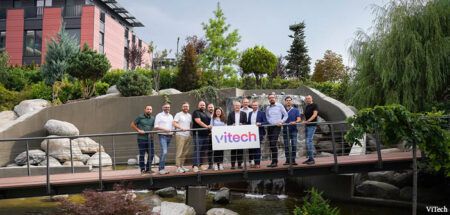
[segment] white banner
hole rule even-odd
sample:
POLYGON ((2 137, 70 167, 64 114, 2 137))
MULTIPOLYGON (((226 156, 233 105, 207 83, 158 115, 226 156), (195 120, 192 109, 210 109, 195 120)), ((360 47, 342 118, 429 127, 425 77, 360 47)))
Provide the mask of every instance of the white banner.
POLYGON ((255 125, 242 125, 238 126, 218 126, 212 127, 212 147, 214 151, 217 150, 246 149, 253 148, 260 148, 259 131, 258 127, 255 125))

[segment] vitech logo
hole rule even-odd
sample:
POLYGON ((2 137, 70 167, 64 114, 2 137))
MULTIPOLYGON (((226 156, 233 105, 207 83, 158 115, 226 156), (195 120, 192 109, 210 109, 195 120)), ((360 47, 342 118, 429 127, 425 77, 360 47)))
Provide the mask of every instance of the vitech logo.
POLYGON ((225 132, 221 135, 214 135, 214 137, 219 144, 222 143, 231 143, 248 142, 252 142, 257 141, 257 137, 256 133, 249 132, 247 133, 242 134, 238 134, 227 132, 225 132))
POLYGON ((428 213, 446 213, 448 212, 448 208, 447 210, 446 206, 441 207, 437 206, 426 206, 426 209, 428 213))

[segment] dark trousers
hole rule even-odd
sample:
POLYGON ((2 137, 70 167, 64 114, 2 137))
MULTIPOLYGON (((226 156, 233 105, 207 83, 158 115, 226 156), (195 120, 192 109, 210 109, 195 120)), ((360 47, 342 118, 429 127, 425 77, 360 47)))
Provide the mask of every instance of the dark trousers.
POLYGON ((224 151, 222 150, 218 150, 213 152, 214 156, 214 162, 212 163, 223 163, 224 157, 224 151))
POLYGON ((139 166, 141 171, 144 170, 144 171, 149 170, 150 170, 150 164, 152 163, 154 155, 154 145, 152 139, 148 139, 150 140, 138 140, 139 156, 139 166), (147 152, 147 163, 145 163, 145 155, 147 152))
POLYGON ((208 140, 210 139, 209 136, 197 135, 199 136, 197 136, 194 131, 193 139, 194 147, 193 162, 193 166, 197 166, 202 165, 203 161, 202 163, 203 158, 207 157, 208 147, 210 141, 208 140))
POLYGON ((234 167, 237 160, 238 166, 240 166, 242 165, 243 157, 243 150, 241 149, 237 149, 239 150, 231 150, 231 165, 234 167))
POLYGON ((270 126, 269 128, 268 126, 268 131, 269 145, 271 152, 272 164, 274 164, 278 163, 278 152, 277 145, 278 139, 281 129, 281 127, 277 126, 270 126))
POLYGON ((214 164, 213 163, 213 156, 212 143, 212 139, 213 138, 209 137, 209 141, 207 149, 208 163, 210 165, 214 164))
MULTIPOLYGON (((261 148, 262 147, 258 148, 249 149, 249 161, 254 160, 255 164, 256 165, 260 165, 261 157, 261 148)), ((260 137, 260 145, 263 141, 263 138, 265 137, 261 136, 260 137)))
POLYGON ((286 161, 287 163, 291 162, 295 162, 297 149, 297 137, 298 131, 292 130, 289 131, 289 136, 287 130, 289 128, 284 128, 283 133, 283 139, 285 147, 285 153, 286 161), (291 148, 291 154, 289 154, 289 148, 291 148), (290 157, 290 161, 289 159, 290 157))

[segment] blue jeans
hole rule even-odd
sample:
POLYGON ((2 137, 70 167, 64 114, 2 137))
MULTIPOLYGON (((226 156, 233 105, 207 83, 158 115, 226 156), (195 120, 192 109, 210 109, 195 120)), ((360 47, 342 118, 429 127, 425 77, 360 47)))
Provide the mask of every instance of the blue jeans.
POLYGON ((314 160, 314 157, 313 157, 315 150, 313 143, 313 138, 316 128, 316 126, 305 126, 305 132, 306 144, 308 160, 314 160))
POLYGON ((152 163, 154 155, 154 147, 153 140, 151 139, 147 140, 138 140, 139 154, 139 166, 141 171, 144 170, 150 170, 150 164, 152 163), (145 153, 147 153, 147 162, 145 165, 145 161, 144 156, 145 158, 145 153))
POLYGON ((159 170, 163 170, 165 167, 165 161, 168 150, 168 147, 171 141, 172 137, 171 135, 164 135, 158 134, 159 138, 161 151, 160 157, 159 170))
POLYGON ((298 131, 294 130, 294 131, 289 130, 289 138, 286 130, 287 129, 283 130, 283 137, 285 149, 285 153, 286 161, 287 163, 291 162, 295 162, 296 157, 297 143, 297 137, 298 131), (291 156, 289 156, 289 145, 291 148, 291 156), (290 162, 289 160, 290 157, 290 162))
POLYGON ((202 165, 202 158, 207 157, 207 156, 209 149, 210 140, 209 136, 198 135, 198 137, 194 131, 193 136, 194 149, 193 158, 193 166, 197 166, 202 165))

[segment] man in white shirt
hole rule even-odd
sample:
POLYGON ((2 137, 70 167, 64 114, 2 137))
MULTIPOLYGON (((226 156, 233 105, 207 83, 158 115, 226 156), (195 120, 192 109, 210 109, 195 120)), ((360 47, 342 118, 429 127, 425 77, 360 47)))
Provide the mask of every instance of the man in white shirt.
POLYGON ((191 138, 189 130, 191 126, 192 122, 192 117, 189 113, 189 103, 185 101, 182 105, 182 110, 176 114, 174 118, 173 125, 175 129, 182 130, 175 133, 176 149, 176 160, 177 172, 182 173, 189 171, 186 167, 185 169, 184 164, 186 157, 189 152, 191 138))
POLYGON ((160 158, 159 169, 159 173, 162 174, 168 174, 169 172, 165 170, 165 161, 168 149, 168 146, 171 141, 172 137, 172 133, 173 127, 173 122, 174 118, 173 117, 170 113, 170 105, 169 103, 165 103, 162 107, 163 111, 162 112, 157 114, 155 120, 155 130, 163 131, 165 132, 158 133, 161 151, 160 158))
POLYGON ((247 115, 247 117, 249 117, 249 113, 252 112, 252 108, 249 107, 250 103, 250 102, 248 98, 244 98, 242 101, 242 106, 241 111, 245 112, 247 115))

